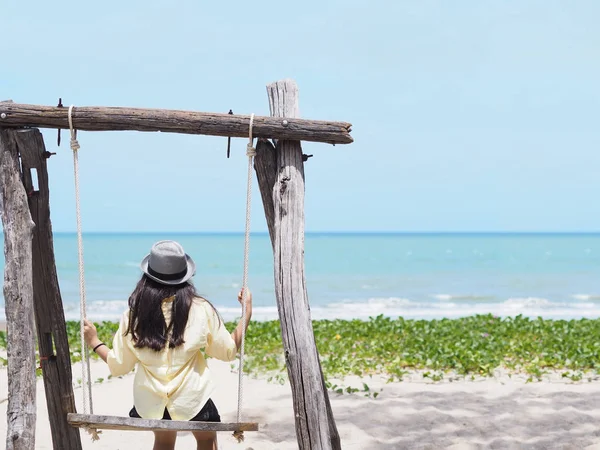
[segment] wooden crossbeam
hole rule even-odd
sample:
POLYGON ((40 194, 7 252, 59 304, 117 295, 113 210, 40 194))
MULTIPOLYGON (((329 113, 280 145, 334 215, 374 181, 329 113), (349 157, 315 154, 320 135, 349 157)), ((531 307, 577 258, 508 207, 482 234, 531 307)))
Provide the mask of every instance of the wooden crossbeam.
POLYGON ((159 420, 114 416, 92 415, 69 413, 67 419, 72 426, 82 428, 88 427, 94 429, 102 429, 136 431, 227 431, 258 431, 258 423, 245 422, 241 423, 209 422, 180 421, 172 420, 159 420))
MULTIPOLYGON (((111 107, 77 107, 73 108, 73 124, 76 129, 88 131, 119 131, 130 130, 152 132, 164 132, 232 137, 248 137, 250 119, 250 115, 212 113, 176 110, 111 107)), ((354 142, 351 136, 351 123, 340 122, 258 116, 254 116, 252 136, 260 138, 320 142, 334 144, 346 144, 354 142)), ((0 127, 28 127, 69 129, 67 107, 44 106, 13 103, 0 101, 0 127)))

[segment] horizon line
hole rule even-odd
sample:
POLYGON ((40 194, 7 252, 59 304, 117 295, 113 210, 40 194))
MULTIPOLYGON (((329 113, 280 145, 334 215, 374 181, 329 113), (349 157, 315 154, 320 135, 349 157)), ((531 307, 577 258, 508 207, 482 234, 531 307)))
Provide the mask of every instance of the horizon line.
MULTIPOLYGON (((568 231, 547 231, 543 230, 537 231, 434 231, 392 231, 362 230, 338 231, 305 231, 304 235, 314 235, 316 234, 325 235, 406 235, 511 235, 591 235, 600 234, 600 230, 568 231)), ((155 231, 85 231, 81 234, 96 235, 100 234, 141 235, 169 234, 178 235, 244 235, 244 231, 179 231, 157 230, 155 231)), ((270 233, 266 230, 262 231, 253 231, 249 234, 256 235, 267 235, 270 233)), ((54 231, 53 234, 76 234, 76 231, 54 231)))

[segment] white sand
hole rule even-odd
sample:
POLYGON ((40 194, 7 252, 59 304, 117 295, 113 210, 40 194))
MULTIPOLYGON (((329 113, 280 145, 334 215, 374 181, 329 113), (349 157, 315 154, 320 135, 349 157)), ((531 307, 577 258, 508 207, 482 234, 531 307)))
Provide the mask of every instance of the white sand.
MULTIPOLYGON (((367 398, 361 394, 330 395, 336 421, 344 449, 516 449, 600 449, 600 381, 573 383, 556 377, 549 381, 526 383, 524 378, 500 375, 494 379, 437 383, 421 382, 419 375, 403 383, 385 384, 373 379, 364 380, 373 388, 384 387, 377 399, 367 398)), ((260 450, 297 448, 290 387, 257 379, 246 378, 244 386, 244 420, 261 422, 261 432, 247 432, 245 442, 238 444, 229 433, 220 433, 220 449, 260 450)), ((132 375, 94 385, 94 412, 98 414, 127 415, 132 403, 131 387, 132 375)), ((234 421, 237 401, 237 375, 231 371, 229 364, 210 360, 210 364, 219 386, 214 398, 224 421, 234 421)), ((150 432, 124 432, 105 430, 99 441, 92 443, 87 434, 82 432, 83 449, 135 450, 151 448, 152 436, 150 432)), ((38 380, 38 393, 36 449, 52 449, 51 437, 45 403, 43 383, 38 380)), ((7 381, 5 368, 0 371, 0 435, 3 442, 6 436, 7 381)), ((194 448, 192 435, 180 432, 176 449, 194 448)), ((108 376, 107 367, 102 363, 93 363, 93 379, 108 376)), ((80 365, 74 365, 74 380, 80 378, 80 365)), ((80 411, 82 390, 77 388, 76 395, 80 411)), ((346 379, 359 386, 361 379, 346 379)))

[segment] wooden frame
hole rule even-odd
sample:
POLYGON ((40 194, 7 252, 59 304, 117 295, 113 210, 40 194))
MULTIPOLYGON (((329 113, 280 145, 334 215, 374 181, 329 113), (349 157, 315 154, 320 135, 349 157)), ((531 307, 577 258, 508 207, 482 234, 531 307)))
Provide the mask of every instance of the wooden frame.
MULTIPOLYGON (((19 347, 29 356, 33 347, 31 297, 33 302, 54 449, 81 450, 81 438, 75 427, 142 430, 160 429, 230 431, 257 431, 257 423, 199 423, 172 421, 159 421, 110 416, 82 415, 75 412, 72 378, 63 308, 56 273, 48 199, 48 179, 46 160, 51 154, 46 152, 40 130, 25 127, 68 128, 66 108, 24 105, 0 101, 0 198, 2 202, 5 243, 5 293, 9 344, 9 413, 23 420, 8 420, 7 449, 13 450, 34 448, 35 412, 31 414, 31 400, 35 406, 35 378, 26 376, 34 371, 33 358, 16 360, 11 349, 19 347), (31 170, 36 170, 41 185, 38 190, 32 190, 31 170), (32 217, 35 225, 32 233, 27 221, 32 217), (31 242, 37 247, 32 256, 31 242)), ((298 88, 293 80, 282 80, 267 86, 271 117, 254 117, 253 136, 258 137, 255 167, 274 253, 275 290, 287 369, 291 384, 298 445, 300 449, 339 450, 341 446, 322 372, 313 332, 304 271, 304 161, 300 140, 329 143, 352 143, 349 123, 303 120, 298 118, 298 88)), ((73 114, 74 126, 79 130, 138 130, 239 137, 248 137, 249 116, 178 111, 122 108, 90 108, 76 107, 73 114)))

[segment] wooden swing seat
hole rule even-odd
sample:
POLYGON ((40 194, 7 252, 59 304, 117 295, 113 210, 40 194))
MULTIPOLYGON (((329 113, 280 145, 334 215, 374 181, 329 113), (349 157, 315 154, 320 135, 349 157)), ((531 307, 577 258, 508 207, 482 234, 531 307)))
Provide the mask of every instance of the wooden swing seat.
POLYGON ((70 425, 75 427, 82 428, 136 431, 227 431, 258 431, 258 423, 250 422, 235 423, 215 422, 203 422, 147 419, 115 416, 97 415, 70 413, 67 416, 67 420, 70 425))

